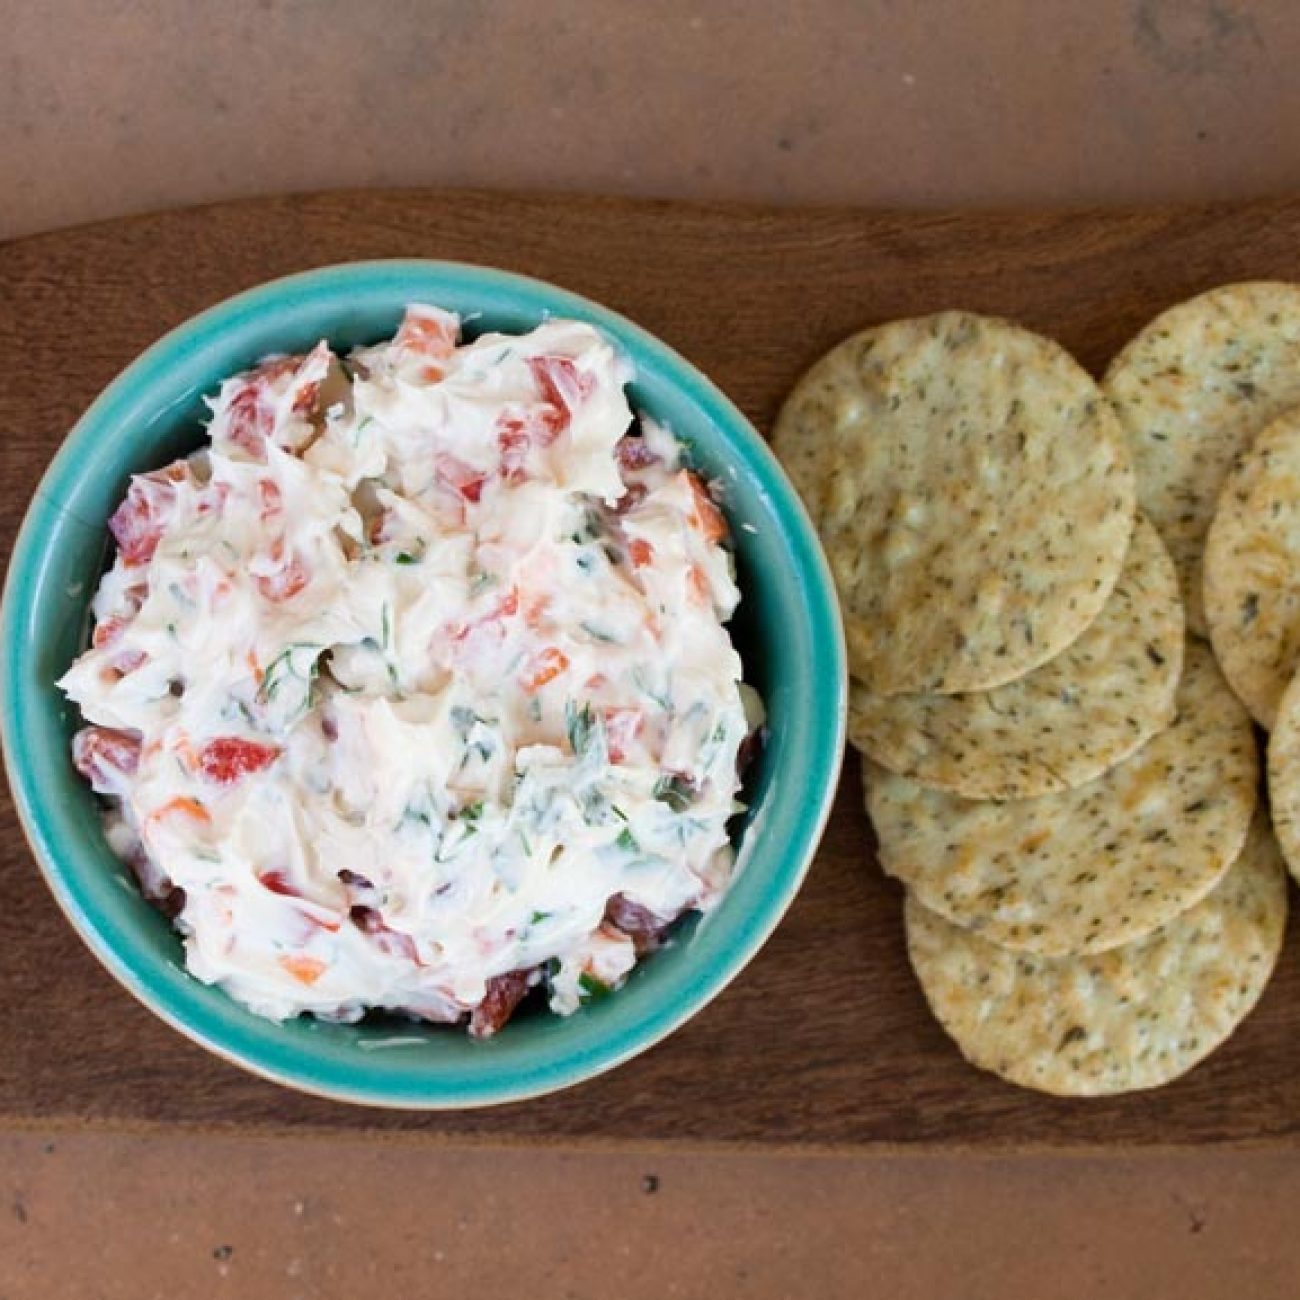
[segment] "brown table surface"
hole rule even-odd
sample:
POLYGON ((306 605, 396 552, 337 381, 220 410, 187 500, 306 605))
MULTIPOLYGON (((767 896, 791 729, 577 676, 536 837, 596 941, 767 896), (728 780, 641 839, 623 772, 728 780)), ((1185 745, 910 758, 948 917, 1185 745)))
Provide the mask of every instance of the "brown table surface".
MULTIPOLYGON (((107 7, 92 0, 0 1, 0 237, 116 214, 241 194, 355 184, 514 185, 677 196, 944 206, 1233 197, 1295 189, 1300 181, 1300 25, 1290 0, 1002 0, 997 4, 820 0, 802 6, 672 0, 653 6, 498 0, 494 4, 237 0, 216 7, 166 0, 107 7)), ((1124 1296, 1294 1296, 1300 1246, 1289 1222, 1300 1180, 1296 1157, 1244 1152, 1185 1156, 817 1158, 407 1149, 349 1141, 202 1138, 49 1128, 0 1134, 0 1296, 335 1296, 388 1284, 430 1295, 503 1294, 523 1276, 537 1296, 677 1295, 1124 1296)))
MULTIPOLYGON (((624 312, 693 359, 766 431, 785 393, 812 359, 864 324, 956 304, 1017 319, 1052 334, 1097 372, 1144 321, 1171 302, 1226 280, 1294 275, 1300 243, 1300 200, 1068 212, 916 214, 404 189, 251 200, 110 221, 0 246, 0 352, 32 355, 0 391, 0 477, 10 490, 0 502, 0 560, 43 469, 70 424, 108 378, 171 325, 249 285, 308 266, 377 257, 428 256, 494 264, 564 285, 624 312)), ((904 955, 899 888, 878 870, 862 804, 859 760, 849 754, 830 820, 806 883, 782 924, 740 979, 664 1043, 600 1079, 553 1095, 497 1108, 436 1113, 371 1110, 303 1096, 209 1058, 112 986, 77 942, 34 870, 12 812, 0 798, 0 872, 8 881, 8 908, 0 914, 0 1119, 105 1121, 232 1130, 358 1132, 536 1142, 702 1144, 849 1150, 885 1145, 989 1150, 1262 1143, 1295 1148, 1300 1126, 1300 945, 1289 944, 1259 1005, 1227 1045, 1169 1088, 1081 1104, 1015 1088, 967 1066, 928 1013, 904 955)))

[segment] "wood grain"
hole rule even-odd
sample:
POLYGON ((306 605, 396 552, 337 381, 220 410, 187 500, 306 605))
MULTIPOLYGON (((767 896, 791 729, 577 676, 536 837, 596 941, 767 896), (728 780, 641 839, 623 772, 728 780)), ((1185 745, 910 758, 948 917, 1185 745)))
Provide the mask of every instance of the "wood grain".
MULTIPOLYGON (((321 264, 366 257, 425 256, 486 262, 553 280, 623 311, 700 363, 764 431, 801 368, 848 332, 880 320, 954 305, 1009 315, 1059 338, 1096 369, 1139 324, 1172 301, 1235 277, 1300 277, 1300 200, 1129 212, 921 216, 458 193, 374 192, 273 199, 111 222, 0 246, 0 346, 6 359, 0 391, 0 545, 4 558, 36 481, 67 428, 102 386, 146 344, 202 307, 269 277, 321 264)), ((489 1111, 438 1115, 374 1112, 298 1096, 213 1059, 146 1013, 97 966, 57 911, 32 862, 6 797, 0 810, 0 1121, 114 1122, 280 1130, 367 1130, 498 1140, 593 1140, 850 1146, 877 1144, 964 1146, 1293 1143, 1300 1134, 1300 958, 1293 943, 1260 1007, 1228 1046, 1181 1082, 1156 1093, 1089 1103, 1035 1097, 968 1068, 929 1016, 905 962, 898 893, 876 868, 858 793, 858 762, 850 756, 832 823, 804 892, 765 951, 725 995, 660 1047, 600 1080, 550 1098, 489 1111)))

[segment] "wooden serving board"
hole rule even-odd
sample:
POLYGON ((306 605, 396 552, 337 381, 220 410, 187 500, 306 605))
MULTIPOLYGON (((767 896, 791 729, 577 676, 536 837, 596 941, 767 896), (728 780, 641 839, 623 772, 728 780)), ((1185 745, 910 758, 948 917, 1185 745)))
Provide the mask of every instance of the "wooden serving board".
MULTIPOLYGON (((764 431, 801 369, 846 334, 871 322, 953 306, 1009 315, 1059 338, 1096 369, 1144 320, 1171 302, 1232 278, 1300 277, 1300 200, 1142 211, 1035 214, 896 215, 844 210, 797 211, 556 197, 388 192, 278 198, 111 222, 0 246, 0 538, 5 558, 35 483, 68 427, 106 382, 150 341, 201 308, 269 277, 351 258, 423 256, 485 262, 552 280, 623 311, 699 363, 764 431)), ((773 1145, 1095 1146, 1291 1142, 1300 1134, 1300 945, 1293 940, 1262 1003, 1229 1045, 1180 1082, 1154 1093, 1103 1101, 1060 1101, 1026 1093, 966 1066, 930 1016, 905 961, 898 890, 877 869, 859 794, 859 765, 850 754, 834 816, 802 896, 763 953, 727 993, 664 1044, 603 1078, 556 1096, 484 1112, 433 1114, 371 1111, 299 1096, 214 1059, 141 1009, 90 957, 49 898, 5 798, 0 817, 0 1122, 67 1121, 335 1131, 356 1129, 505 1140, 695 1141, 773 1145)))

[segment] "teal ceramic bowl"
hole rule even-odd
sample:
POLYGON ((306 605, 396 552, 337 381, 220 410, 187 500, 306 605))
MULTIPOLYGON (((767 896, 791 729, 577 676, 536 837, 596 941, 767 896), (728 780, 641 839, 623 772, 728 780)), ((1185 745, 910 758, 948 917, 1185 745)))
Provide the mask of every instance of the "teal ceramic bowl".
POLYGON ((113 382, 76 425, 37 489, 13 553, 0 618, 2 733, 8 775, 24 827, 52 892, 77 931, 111 973, 160 1017, 219 1056, 288 1086, 350 1102, 408 1108, 468 1107, 522 1099, 587 1080, 655 1044, 707 1004, 753 959, 786 910, 804 878, 828 815, 842 756, 847 672, 840 617, 825 559, 801 504, 764 442, 718 389, 664 344, 612 311, 552 286, 483 267, 420 260, 340 265, 268 283, 205 311, 155 344, 113 382), (201 395, 270 351, 303 351, 323 337, 342 349, 392 335, 407 301, 433 301, 467 317, 470 330, 525 331, 549 315, 586 319, 617 341, 635 365, 632 405, 674 428, 704 472, 723 481, 743 598, 733 631, 751 679, 768 705, 769 737, 746 794, 751 808, 738 830, 741 870, 728 896, 706 922, 685 924, 669 947, 641 964, 623 989, 567 1018, 525 1014, 488 1042, 471 1041, 463 1032, 399 1022, 338 1026, 306 1018, 280 1024, 259 1018, 185 972, 180 941, 167 922, 144 902, 100 832, 96 801, 70 765, 69 740, 79 720, 53 684, 84 645, 88 606, 107 558, 106 521, 133 473, 160 465, 200 443, 201 395))

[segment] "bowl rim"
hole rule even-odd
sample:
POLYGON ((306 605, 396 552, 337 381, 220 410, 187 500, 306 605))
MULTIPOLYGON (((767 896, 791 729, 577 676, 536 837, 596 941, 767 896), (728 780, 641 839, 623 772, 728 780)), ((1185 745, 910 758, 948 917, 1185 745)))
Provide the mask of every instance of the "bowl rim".
MULTIPOLYGON (((482 1108, 532 1099, 594 1079, 663 1041, 728 988, 768 941, 802 888, 830 817, 842 770, 847 725, 848 677, 844 622, 829 564, 808 512, 770 447, 745 415, 707 375, 663 340, 614 309, 548 281, 480 263, 442 259, 392 258, 335 263, 269 279, 218 301, 178 323, 136 355, 104 387, 68 430, 37 484, 14 539, 0 602, 0 748, 20 827, 49 890, 74 931, 116 981, 153 1014, 208 1052, 254 1075, 308 1095, 381 1109, 432 1111, 482 1108), (501 290, 523 294, 531 308, 541 299, 543 315, 582 318, 611 335, 618 346, 652 357, 678 388, 689 387, 696 402, 743 447, 745 468, 759 480, 804 553, 798 558, 810 568, 813 615, 830 635, 815 644, 835 673, 833 717, 819 736, 814 758, 821 777, 811 809, 799 829, 799 861, 780 895, 766 903, 760 925, 748 928, 743 945, 729 952, 671 1008, 663 1008, 637 1032, 615 1031, 616 1045, 579 1056, 561 1056, 515 1084, 500 1081, 483 1090, 462 1085, 430 1095, 320 1081, 270 1064, 176 1014, 165 995, 138 977, 92 915, 76 900, 59 858, 62 845, 46 814, 46 798, 18 755, 19 722, 23 709, 15 666, 24 641, 25 619, 34 614, 29 578, 41 556, 42 507, 59 496, 51 488, 78 477, 77 454, 106 415, 158 366, 174 363, 185 344, 241 324, 245 315, 283 305, 283 295, 301 289, 321 295, 322 307, 350 287, 377 275, 391 278, 439 276, 453 280, 491 282, 501 290)), ((423 286, 407 300, 430 292, 423 286)))

